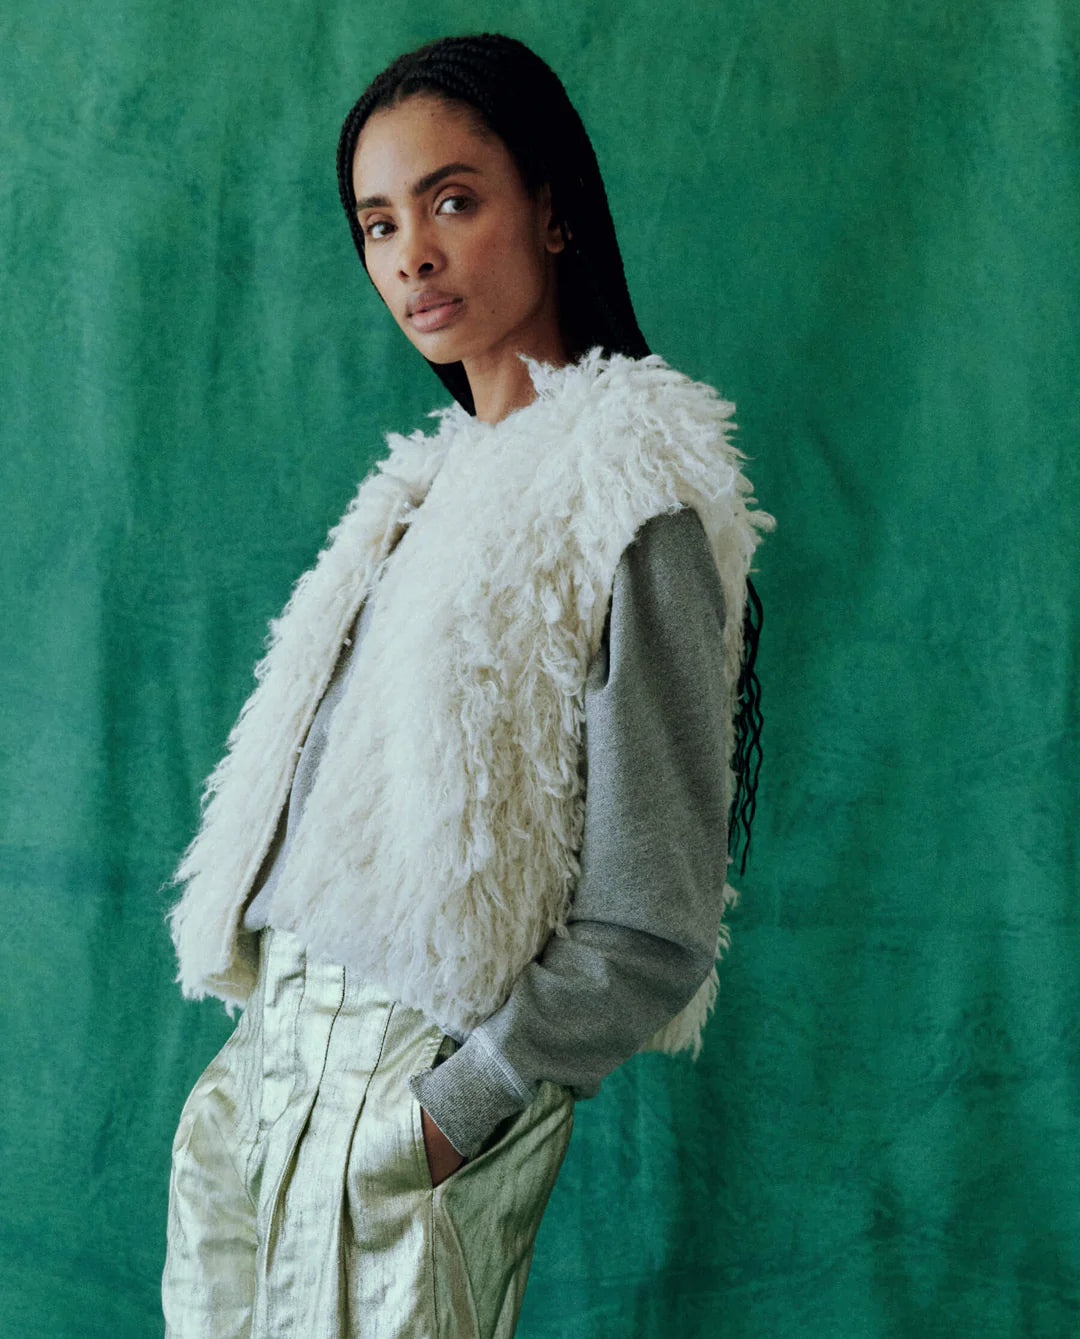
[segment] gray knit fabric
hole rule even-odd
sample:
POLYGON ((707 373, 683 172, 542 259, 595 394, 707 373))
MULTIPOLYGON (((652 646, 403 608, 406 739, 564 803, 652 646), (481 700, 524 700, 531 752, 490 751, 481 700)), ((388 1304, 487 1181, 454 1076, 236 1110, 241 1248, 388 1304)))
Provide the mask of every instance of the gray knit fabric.
MULTIPOLYGON (((581 866, 567 938, 552 935, 541 954, 522 971, 503 1005, 474 1029, 451 1056, 410 1079, 410 1089, 459 1152, 471 1157, 487 1142, 496 1125, 534 1099, 541 1079, 567 1085, 577 1099, 596 1096, 602 1080, 690 1000, 711 969, 721 917, 721 894, 728 868, 722 741, 727 705, 722 661, 723 591, 702 523, 692 507, 650 518, 623 552, 614 578, 608 623, 585 685, 586 808, 581 866)), ((264 867, 266 878, 243 919, 246 930, 273 923, 273 889, 325 743, 328 722, 349 673, 357 671, 369 600, 361 611, 313 722, 297 766, 289 804, 264 867)))

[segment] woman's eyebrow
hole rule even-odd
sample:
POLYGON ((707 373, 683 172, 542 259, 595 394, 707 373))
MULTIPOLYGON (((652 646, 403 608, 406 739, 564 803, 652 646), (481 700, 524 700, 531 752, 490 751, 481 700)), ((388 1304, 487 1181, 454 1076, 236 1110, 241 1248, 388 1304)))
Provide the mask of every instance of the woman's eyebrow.
MULTIPOLYGON (((463 173, 479 173, 479 169, 462 162, 451 162, 427 174, 414 183, 410 191, 414 198, 422 195, 446 176, 463 173)), ((377 207, 389 207, 390 203, 387 197, 378 195, 365 197, 357 201, 356 207, 357 211, 377 207)))

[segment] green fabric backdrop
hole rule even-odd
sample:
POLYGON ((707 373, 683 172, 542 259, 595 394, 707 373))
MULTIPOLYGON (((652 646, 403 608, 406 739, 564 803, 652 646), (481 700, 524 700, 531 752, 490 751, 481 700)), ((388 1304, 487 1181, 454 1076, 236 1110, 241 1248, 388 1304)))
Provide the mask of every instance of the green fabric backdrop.
POLYGON ((332 161, 340 119, 367 80, 396 53, 444 33, 498 28, 530 42, 560 73, 595 140, 645 337, 671 362, 734 399, 758 499, 780 522, 758 554, 765 754, 752 852, 702 1059, 636 1056, 577 1108, 574 1140, 540 1232, 521 1335, 769 1339, 1075 1335, 1080 1332, 1077 1020, 1078 554, 1079 9, 1073 0, 847 0, 820 6, 765 0, 659 6, 638 0, 381 4, 181 0, 7 0, 0 15, 2 132, 0 289, 4 627, 0 980, 4 1053, 0 1106, 0 1333, 29 1339, 142 1339, 157 1335, 170 1141, 185 1093, 233 1026, 218 1003, 184 1004, 175 985, 162 886, 195 826, 199 790, 247 693, 266 629, 393 429, 411 432, 446 395, 380 306, 357 261, 337 199, 332 161))

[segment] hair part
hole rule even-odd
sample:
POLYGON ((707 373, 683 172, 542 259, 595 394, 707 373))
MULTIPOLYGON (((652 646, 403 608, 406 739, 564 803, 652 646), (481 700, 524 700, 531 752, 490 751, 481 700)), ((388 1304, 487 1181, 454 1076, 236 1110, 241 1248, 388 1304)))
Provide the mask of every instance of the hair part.
MULTIPOLYGON (((356 145, 365 123, 377 111, 396 107, 413 95, 435 95, 469 114, 478 133, 499 137, 515 161, 531 198, 546 184, 550 187, 552 209, 561 226, 566 245, 556 256, 557 294, 560 328, 572 361, 598 345, 606 358, 616 353, 639 359, 651 353, 634 314, 607 196, 591 141, 557 74, 521 41, 495 32, 441 38, 399 56, 371 82, 347 114, 337 144, 337 173, 339 194, 361 262, 366 266, 364 235, 357 215, 352 173, 356 145)), ((761 753, 760 685, 753 670, 763 609, 749 577, 743 625, 743 662, 736 691, 735 746, 732 761, 736 782, 728 817, 728 852, 733 855, 741 832, 743 839, 742 874, 746 869, 761 753)), ((426 359, 452 396, 472 415, 476 408, 462 363, 438 364, 426 359)))

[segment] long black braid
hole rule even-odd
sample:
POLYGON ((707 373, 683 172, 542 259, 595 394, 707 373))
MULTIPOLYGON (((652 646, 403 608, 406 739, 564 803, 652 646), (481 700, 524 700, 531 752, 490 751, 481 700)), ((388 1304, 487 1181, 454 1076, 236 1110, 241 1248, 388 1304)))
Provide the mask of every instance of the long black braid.
MULTIPOLYGON (((605 357, 617 353, 639 359, 651 353, 635 318, 604 184, 590 139, 559 78, 539 56, 518 40, 500 34, 486 33, 439 39, 398 57, 369 85, 345 118, 337 146, 338 187, 356 249, 366 270, 364 235, 357 215, 352 176, 354 149, 365 122, 377 110, 394 106, 416 93, 436 94, 469 110, 480 133, 498 135, 515 159, 530 196, 549 184, 554 215, 561 220, 566 245, 557 257, 559 319, 563 338, 572 360, 599 344, 605 357)), ((763 608, 749 577, 743 623, 742 663, 735 698, 735 744, 731 760, 736 785, 728 816, 728 853, 734 855, 741 831, 743 842, 741 873, 745 873, 761 756, 760 687, 754 669, 763 608)), ((426 360, 453 396, 472 415, 476 408, 462 363, 439 364, 426 360)))

